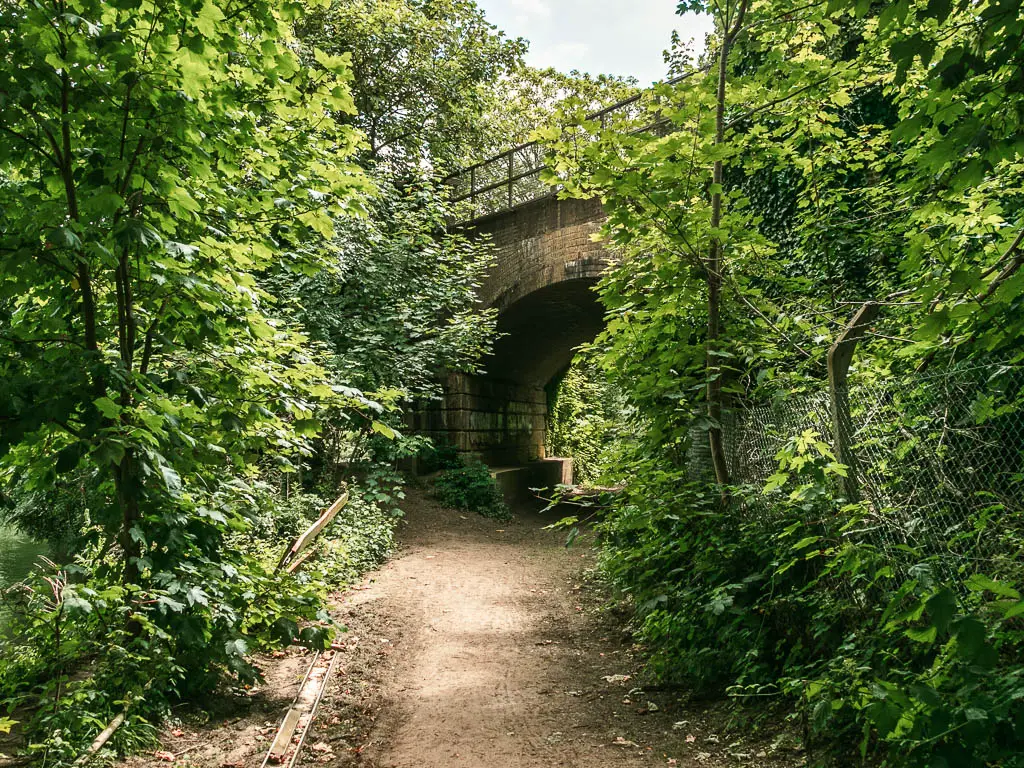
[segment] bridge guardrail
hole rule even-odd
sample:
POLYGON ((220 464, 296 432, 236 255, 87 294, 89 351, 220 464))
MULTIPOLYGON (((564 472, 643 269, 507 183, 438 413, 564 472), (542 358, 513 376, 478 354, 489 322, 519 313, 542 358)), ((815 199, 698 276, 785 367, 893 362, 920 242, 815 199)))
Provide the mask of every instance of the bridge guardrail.
MULTIPOLYGON (((554 189, 540 180, 540 175, 546 166, 545 148, 537 142, 527 142, 456 172, 442 181, 451 189, 450 203, 457 204, 468 202, 466 214, 453 224, 464 225, 493 214, 503 212, 553 193, 554 189)), ((644 113, 644 107, 640 102, 646 91, 641 91, 632 96, 586 116, 586 121, 599 121, 602 129, 619 118, 634 119, 644 113)), ((667 125, 668 120, 658 119, 636 131, 637 133, 667 125)), ((663 82, 670 85, 681 81, 692 73, 688 73, 663 82)))

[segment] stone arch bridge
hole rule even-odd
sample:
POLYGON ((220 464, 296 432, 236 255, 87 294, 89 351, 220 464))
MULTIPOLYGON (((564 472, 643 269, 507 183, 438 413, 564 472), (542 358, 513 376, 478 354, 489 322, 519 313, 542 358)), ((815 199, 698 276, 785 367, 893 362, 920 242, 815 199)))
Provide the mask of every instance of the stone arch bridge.
MULTIPOLYGON (((604 326, 603 310, 592 289, 612 255, 592 238, 606 218, 598 200, 558 199, 554 190, 539 179, 546 163, 543 148, 534 141, 514 148, 457 173, 447 180, 455 207, 465 215, 453 225, 493 239, 498 260, 478 292, 481 306, 497 308, 499 337, 481 375, 447 375, 441 404, 415 416, 414 427, 428 435, 446 439, 461 451, 476 454, 491 466, 522 466, 546 457, 546 432, 548 424, 547 386, 570 364, 576 347, 593 339, 604 326)), ((615 126, 629 130, 663 135, 670 124, 644 102, 645 92, 639 93, 588 116, 586 121, 602 130, 615 126)), ((572 474, 562 462, 562 475, 552 482, 569 482, 572 474)), ((552 484, 548 475, 533 484, 552 484)), ((669 85, 683 79, 685 75, 666 81, 669 85)))
MULTIPOLYGON (((481 306, 497 309, 498 338, 490 355, 482 361, 482 375, 450 374, 445 378, 442 403, 416 415, 414 426, 421 432, 444 439, 466 453, 476 454, 491 467, 521 466, 546 458, 545 440, 548 423, 548 387, 568 366, 578 346, 594 339, 604 325, 603 310, 593 289, 610 256, 594 238, 605 217, 598 200, 560 199, 538 179, 544 161, 537 146, 530 143, 493 158, 453 177, 453 198, 468 209, 467 220, 457 225, 479 236, 491 237, 496 253, 496 262, 478 291, 481 306)), ((571 481, 566 462, 553 464, 536 484, 571 481)))

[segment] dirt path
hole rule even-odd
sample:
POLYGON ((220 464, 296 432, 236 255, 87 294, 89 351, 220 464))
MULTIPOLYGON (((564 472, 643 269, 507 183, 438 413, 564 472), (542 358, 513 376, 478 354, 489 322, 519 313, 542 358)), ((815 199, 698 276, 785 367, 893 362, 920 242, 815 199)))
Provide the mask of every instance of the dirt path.
POLYGON ((470 768, 550 768, 554 766, 697 765, 797 765, 803 761, 794 752, 772 748, 770 739, 753 743, 715 733, 722 716, 700 708, 686 713, 671 696, 647 696, 632 687, 636 664, 629 638, 599 606, 598 598, 584 580, 584 569, 592 565, 592 553, 586 548, 564 549, 564 534, 543 530, 546 521, 533 512, 520 510, 514 522, 500 523, 440 508, 428 500, 414 496, 403 537, 404 551, 366 585, 346 599, 340 617, 352 627, 345 641, 350 661, 329 692, 311 743, 319 749, 319 762, 385 768, 466 766, 470 768))
MULTIPOLYGON (((328 687, 299 764, 351 768, 526 768, 640 766, 799 766, 805 756, 785 745, 796 742, 770 721, 757 730, 736 727, 736 715, 722 706, 688 705, 675 694, 646 694, 635 687, 639 661, 621 619, 602 609, 602 597, 585 577, 594 555, 586 546, 564 549, 564 535, 542 529, 547 520, 526 509, 506 524, 442 508, 420 494, 411 494, 401 535, 402 549, 390 563, 338 600, 333 613, 350 629, 339 638, 344 647, 339 668, 328 687)), ((210 768, 259 768, 278 721, 294 695, 309 658, 294 650, 264 662, 268 683, 233 702, 212 701, 205 721, 186 714, 163 730, 161 754, 131 758, 129 766, 153 765, 210 768)))

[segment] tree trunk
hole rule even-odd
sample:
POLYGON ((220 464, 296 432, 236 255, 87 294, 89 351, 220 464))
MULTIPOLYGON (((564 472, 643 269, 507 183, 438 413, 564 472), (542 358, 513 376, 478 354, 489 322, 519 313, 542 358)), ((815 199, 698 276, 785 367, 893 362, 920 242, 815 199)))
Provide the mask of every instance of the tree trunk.
POLYGON ((129 449, 125 454, 115 474, 115 482, 117 503, 122 516, 119 540, 122 550, 123 563, 122 580, 123 585, 138 584, 141 573, 139 563, 142 553, 141 543, 133 538, 132 531, 140 519, 138 498, 139 490, 133 455, 129 449))
MULTIPOLYGON (((722 375, 719 340, 722 332, 721 305, 723 266, 723 244, 717 232, 721 225, 722 205, 723 161, 716 158, 713 169, 711 228, 713 232, 706 266, 708 294, 708 315, 706 357, 706 383, 707 414, 711 424, 708 429, 710 453, 717 483, 721 486, 723 503, 728 501, 729 470, 725 452, 722 425, 722 375)), ((727 13, 723 20, 723 36, 718 65, 715 147, 724 143, 726 89, 729 53, 733 42, 741 29, 747 6, 747 0, 741 0, 734 23, 727 13)))

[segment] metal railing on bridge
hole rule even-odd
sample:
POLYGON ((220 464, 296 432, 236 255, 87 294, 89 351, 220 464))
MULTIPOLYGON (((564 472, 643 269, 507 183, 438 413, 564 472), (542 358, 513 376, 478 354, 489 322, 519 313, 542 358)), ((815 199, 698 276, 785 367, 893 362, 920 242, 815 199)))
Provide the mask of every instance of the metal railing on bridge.
MULTIPOLYGON (((490 215, 510 210, 524 204, 556 193, 558 189, 541 181, 540 176, 546 165, 546 152, 542 145, 535 141, 525 143, 463 169, 447 177, 444 182, 451 190, 450 202, 456 205, 457 217, 456 224, 467 224, 490 215)), ((613 124, 635 120, 646 114, 646 107, 640 101, 648 91, 643 90, 630 97, 585 116, 585 122, 599 122, 601 129, 613 124)), ((665 118, 658 118, 633 132, 642 132, 665 126, 669 123, 665 118)), ((688 77, 689 73, 664 81, 668 85, 674 84, 688 77)))

